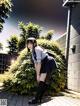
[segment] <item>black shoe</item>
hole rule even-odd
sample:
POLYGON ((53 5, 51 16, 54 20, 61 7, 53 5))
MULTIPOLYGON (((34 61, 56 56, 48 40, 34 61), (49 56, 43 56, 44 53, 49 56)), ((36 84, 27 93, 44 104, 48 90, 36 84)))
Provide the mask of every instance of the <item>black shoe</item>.
POLYGON ((41 103, 41 100, 33 99, 27 103, 30 104, 34 104, 41 103))

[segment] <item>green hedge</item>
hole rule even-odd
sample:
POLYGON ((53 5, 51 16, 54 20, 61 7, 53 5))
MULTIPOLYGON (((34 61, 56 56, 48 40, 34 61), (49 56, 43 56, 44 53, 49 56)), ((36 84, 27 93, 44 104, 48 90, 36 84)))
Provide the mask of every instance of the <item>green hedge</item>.
MULTIPOLYGON (((8 90, 12 92, 19 93, 17 94, 22 94, 31 95, 35 93, 36 87, 37 86, 36 77, 35 70, 32 63, 31 62, 31 53, 28 53, 27 48, 24 49, 24 50, 20 52, 20 54, 14 64, 11 65, 9 69, 10 70, 8 71, 13 73, 13 78, 11 79, 6 80, 8 81, 4 81, 4 89, 8 90)), ((37 41, 39 45, 52 52, 57 63, 58 68, 56 69, 58 70, 53 71, 52 76, 51 75, 52 79, 49 87, 48 93, 51 94, 53 93, 51 92, 56 93, 57 93, 64 89, 66 85, 66 62, 64 56, 59 48, 57 43, 53 41, 49 41, 44 39, 45 40, 41 39, 38 39, 37 41)))

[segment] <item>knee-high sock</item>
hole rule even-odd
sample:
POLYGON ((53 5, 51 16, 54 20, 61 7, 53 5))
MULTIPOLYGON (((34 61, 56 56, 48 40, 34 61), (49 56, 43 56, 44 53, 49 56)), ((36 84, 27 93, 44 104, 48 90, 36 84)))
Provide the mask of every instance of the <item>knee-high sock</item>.
POLYGON ((47 88, 47 84, 45 82, 41 81, 40 81, 37 89, 37 93, 36 94, 35 99, 40 99, 41 100, 47 88))
POLYGON ((39 102, 41 103, 41 100, 44 93, 47 87, 46 83, 42 81, 40 81, 38 86, 36 94, 35 99, 34 99, 31 101, 29 101, 29 104, 35 104, 39 102))

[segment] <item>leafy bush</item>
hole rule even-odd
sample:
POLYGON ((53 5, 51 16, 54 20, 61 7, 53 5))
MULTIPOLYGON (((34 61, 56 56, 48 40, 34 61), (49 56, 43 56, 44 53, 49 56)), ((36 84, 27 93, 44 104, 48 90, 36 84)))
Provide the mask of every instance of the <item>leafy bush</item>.
POLYGON ((5 18, 6 20, 9 16, 9 14, 12 10, 12 7, 13 3, 12 5, 12 0, 0 0, 0 32, 1 32, 3 28, 3 24, 5 23, 5 18))
POLYGON ((14 78, 13 77, 13 73, 9 71, 10 72, 4 72, 4 74, 0 74, 0 83, 2 83, 7 80, 10 79, 14 78))
MULTIPOLYGON (((10 66, 9 72, 12 72, 14 75, 13 79, 8 80, 10 79, 6 80, 8 81, 4 81, 4 88, 10 91, 15 92, 19 94, 25 94, 30 95, 31 93, 31 95, 35 93, 36 87, 37 86, 36 77, 35 70, 32 63, 31 62, 31 53, 28 52, 26 47, 23 51, 21 51, 19 56, 15 62, 15 63, 10 66)), ((52 52, 57 63, 58 68, 56 69, 58 70, 53 71, 50 85, 49 88, 49 94, 51 93, 52 95, 53 90, 56 94, 57 93, 64 89, 64 88, 66 84, 66 62, 64 56, 59 48, 57 43, 53 41, 49 41, 44 39, 45 40, 41 39, 36 40, 38 41, 38 44, 46 49, 47 49, 52 52)))

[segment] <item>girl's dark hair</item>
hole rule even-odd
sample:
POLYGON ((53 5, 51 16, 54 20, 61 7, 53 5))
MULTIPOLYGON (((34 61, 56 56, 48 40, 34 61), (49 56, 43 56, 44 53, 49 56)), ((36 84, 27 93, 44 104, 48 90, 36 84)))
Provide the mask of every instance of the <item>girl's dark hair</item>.
POLYGON ((27 39, 27 46, 28 44, 28 43, 32 43, 34 48, 35 47, 37 46, 37 42, 35 38, 31 37, 27 39))
POLYGON ((33 55, 35 60, 37 60, 36 56, 35 47, 33 50, 33 55))
MULTIPOLYGON (((35 38, 31 37, 27 39, 27 45, 30 43, 33 44, 33 55, 35 60, 37 60, 36 57, 35 47, 37 46, 37 42, 35 38)), ((30 51, 28 47, 27 46, 28 49, 28 51, 30 51)))

